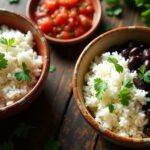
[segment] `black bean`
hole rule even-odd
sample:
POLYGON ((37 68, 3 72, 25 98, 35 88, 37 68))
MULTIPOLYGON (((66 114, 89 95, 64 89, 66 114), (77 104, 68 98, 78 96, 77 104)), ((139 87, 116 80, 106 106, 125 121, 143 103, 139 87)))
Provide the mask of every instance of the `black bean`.
POLYGON ((133 80, 134 85, 139 89, 145 90, 147 85, 146 84, 142 79, 141 81, 138 77, 134 77, 133 80))
POLYGON ((123 49, 121 53, 124 58, 125 56, 126 60, 129 56, 129 50, 127 49, 123 49))
POLYGON ((149 70, 150 68, 150 59, 146 59, 148 60, 145 60, 143 64, 144 64, 147 70, 149 70))
POLYGON ((145 126, 143 132, 148 136, 150 136, 150 124, 149 124, 145 126))
POLYGON ((139 68, 140 64, 140 60, 141 60, 140 56, 133 56, 129 59, 128 63, 128 67, 131 71, 132 70, 139 68))
POLYGON ((135 47, 131 49, 129 53, 129 56, 134 56, 139 54, 140 50, 140 48, 139 47, 135 47))
POLYGON ((143 53, 142 54, 142 61, 146 61, 145 60, 150 58, 150 49, 144 49, 143 53))

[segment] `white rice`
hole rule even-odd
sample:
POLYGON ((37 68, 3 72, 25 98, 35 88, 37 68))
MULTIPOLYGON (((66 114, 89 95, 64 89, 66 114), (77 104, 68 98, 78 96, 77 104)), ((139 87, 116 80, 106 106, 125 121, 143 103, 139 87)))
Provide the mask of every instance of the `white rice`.
POLYGON ((85 77, 85 84, 83 88, 84 97, 86 106, 87 106, 94 116, 96 121, 104 128, 109 129, 114 132, 121 136, 139 138, 147 136, 143 134, 143 128, 148 122, 148 121, 144 112, 142 109, 142 106, 147 103, 150 99, 145 97, 147 93, 146 91, 138 89, 133 85, 133 86, 130 90, 132 99, 129 101, 129 105, 127 106, 122 105, 119 99, 118 94, 119 96, 119 91, 122 85, 122 82, 127 79, 133 81, 133 79, 136 75, 136 72, 130 72, 130 71, 127 66, 127 61, 129 60, 125 60, 121 55, 116 52, 111 53, 107 52, 100 57, 95 57, 95 59, 91 64, 88 72, 85 77), (100 78, 108 84, 108 87, 104 93, 102 100, 98 100, 95 96, 96 92, 94 88, 94 81, 96 78, 100 78), (109 56, 112 56, 116 58, 121 66, 123 66, 123 71, 122 73, 118 73, 115 68, 113 64, 108 62, 107 60, 109 56), (114 107, 114 111, 112 113, 109 111, 108 104, 111 104, 109 103, 113 103, 114 107))
POLYGON ((9 29, 7 26, 1 26, 0 29, 0 38, 2 38, 3 37, 7 39, 14 38, 15 40, 14 45, 17 47, 8 47, 7 51, 6 49, 6 45, 1 43, 0 44, 0 52, 4 54, 5 54, 5 59, 9 60, 8 61, 8 64, 6 68, 1 70, 0 71, 0 106, 9 105, 13 103, 15 101, 22 97, 30 91, 37 81, 37 80, 41 73, 42 63, 42 56, 38 56, 34 49, 33 48, 34 45, 32 33, 29 30, 26 34, 22 33, 18 30, 9 29), (17 72, 21 72, 23 70, 22 67, 22 63, 25 63, 30 71, 30 75, 32 79, 32 81, 31 82, 27 81, 18 81, 15 76, 16 71, 17 72))

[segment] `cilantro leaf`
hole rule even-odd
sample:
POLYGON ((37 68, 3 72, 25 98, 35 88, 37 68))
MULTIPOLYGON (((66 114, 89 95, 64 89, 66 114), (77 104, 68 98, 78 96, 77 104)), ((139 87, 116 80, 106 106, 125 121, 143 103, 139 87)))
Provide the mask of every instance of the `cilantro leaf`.
POLYGON ((27 66, 23 61, 22 66, 23 70, 24 71, 15 73, 15 76, 18 81, 23 80, 27 81, 31 81, 32 79, 29 74, 30 74, 30 70, 26 68, 28 67, 27 66))
POLYGON ((144 74, 144 78, 143 78, 146 83, 150 83, 150 70, 149 70, 144 74))
POLYGON ((50 138, 50 139, 46 144, 44 148, 44 150, 59 150, 60 146, 60 143, 52 138, 50 138))
POLYGON ((133 84, 131 80, 127 79, 128 80, 124 80, 123 85, 124 87, 129 88, 133 87, 133 84))
POLYGON ((51 65, 49 70, 51 74, 52 73, 56 71, 56 69, 55 65, 51 65))
POLYGON ((118 60, 115 58, 111 56, 107 58, 109 59, 107 61, 111 63, 116 64, 118 63, 118 60))
POLYGON ((128 106, 129 104, 130 99, 131 101, 131 96, 130 89, 133 85, 134 84, 130 81, 132 80, 127 80, 129 79, 125 80, 124 80, 122 84, 121 89, 119 93, 119 97, 120 101, 123 105, 128 106))
POLYGON ((114 105, 112 104, 108 104, 109 111, 112 113, 114 110, 114 105))
POLYGON ((7 141, 9 142, 6 142, 0 145, 0 150, 13 150, 14 148, 13 143, 11 141, 7 141))
POLYGON ((0 43, 6 45, 8 49, 8 47, 17 47, 14 45, 15 39, 14 38, 6 39, 5 37, 1 37, 0 39, 0 43))
POLYGON ((5 69, 8 64, 8 60, 5 59, 5 54, 4 53, 0 53, 0 70, 5 69))
POLYGON ((119 64, 115 64, 115 67, 116 71, 120 73, 123 72, 123 67, 119 64))
POLYGON ((145 25, 150 26, 150 8, 148 9, 147 9, 141 13, 141 20, 145 25))
POLYGON ((109 16, 118 16, 122 15, 123 11, 122 7, 120 6, 114 6, 116 7, 107 8, 106 10, 106 14, 109 16))
POLYGON ((23 123, 20 124, 14 131, 13 136, 15 136, 21 138, 26 138, 29 134, 30 129, 33 128, 35 128, 31 126, 23 122, 23 123))
POLYGON ((125 88, 124 88, 120 91, 119 96, 120 100, 123 105, 128 106, 129 104, 130 99, 131 100, 130 92, 129 89, 125 88))
POLYGON ((119 63, 118 65, 118 60, 115 58, 111 56, 109 57, 108 57, 107 61, 113 64, 114 64, 116 71, 120 73, 123 72, 123 68, 119 63))
POLYGON ((96 97, 99 99, 97 100, 101 100, 103 95, 106 90, 108 86, 108 84, 100 79, 101 78, 98 78, 94 80, 94 88, 96 92, 96 97))
POLYGON ((140 80, 144 80, 146 83, 150 83, 150 70, 146 71, 146 69, 144 65, 142 65, 139 69, 138 68, 139 72, 138 76, 140 80))

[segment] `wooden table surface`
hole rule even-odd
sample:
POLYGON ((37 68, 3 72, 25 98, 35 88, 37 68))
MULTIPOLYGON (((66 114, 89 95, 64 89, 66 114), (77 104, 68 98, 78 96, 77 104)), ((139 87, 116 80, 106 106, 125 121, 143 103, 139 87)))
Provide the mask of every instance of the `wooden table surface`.
MULTIPOLYGON (((105 15, 105 11, 106 5, 104 1, 102 1, 103 15, 101 23, 97 29, 96 34, 93 35, 87 40, 78 44, 70 46, 60 46, 49 43, 49 48, 51 51, 51 64, 55 64, 57 70, 53 73, 49 73, 47 81, 44 88, 39 97, 29 108, 17 115, 0 121, 0 127, 1 131, 0 136, 0 150, 13 150, 11 149, 20 150, 57 150, 58 146, 62 150, 131 150, 128 148, 121 147, 107 141, 94 130, 86 121, 82 116, 78 109, 76 104, 74 100, 72 89, 72 75, 75 63, 79 55, 85 46, 95 37, 99 34, 103 32, 108 27, 114 28, 115 27, 127 25, 143 25, 140 21, 138 13, 134 11, 129 9, 124 5, 124 14, 122 19, 118 19, 114 17, 110 18, 105 15)), ((10 5, 7 0, 0 0, 0 8, 9 10, 25 15, 26 13, 26 8, 27 0, 20 0, 19 4, 10 5)))

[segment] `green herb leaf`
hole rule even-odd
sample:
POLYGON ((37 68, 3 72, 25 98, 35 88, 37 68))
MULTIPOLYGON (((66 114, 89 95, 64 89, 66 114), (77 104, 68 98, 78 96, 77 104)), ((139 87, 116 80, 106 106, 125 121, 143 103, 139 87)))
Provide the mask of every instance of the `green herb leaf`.
POLYGON ((19 3, 20 0, 8 0, 10 4, 15 4, 19 3))
POLYGON ((118 60, 115 58, 111 56, 107 58, 109 59, 107 61, 111 63, 116 64, 118 63, 118 60))
POLYGON ((29 74, 30 74, 30 70, 28 68, 27 70, 27 65, 24 63, 22 63, 22 66, 23 70, 24 71, 15 73, 15 76, 18 81, 23 80, 27 81, 31 81, 32 79, 29 74))
POLYGON ((141 7, 144 6, 147 0, 135 0, 135 3, 137 7, 141 7))
POLYGON ((150 83, 150 70, 146 71, 146 69, 144 65, 143 65, 138 69, 139 71, 138 76, 140 80, 144 80, 146 83, 150 83))
POLYGON ((112 113, 114 110, 114 105, 112 104, 108 104, 109 111, 112 113))
POLYGON ((131 101, 131 96, 130 89, 133 85, 134 84, 130 81, 132 80, 126 79, 128 80, 124 80, 122 84, 121 89, 119 93, 119 97, 120 101, 123 105, 128 106, 129 104, 130 99, 131 101))
POLYGON ((109 57, 108 57, 107 61, 113 64, 114 64, 116 71, 120 73, 123 72, 123 68, 119 63, 118 65, 118 60, 115 58, 111 56, 109 57))
POLYGON ((100 79, 101 78, 98 78, 94 80, 94 86, 96 93, 96 97, 99 99, 97 100, 101 100, 104 93, 108 87, 108 84, 100 79))
POLYGON ((141 66, 140 66, 139 70, 138 68, 139 72, 138 76, 141 81, 144 77, 144 74, 146 69, 144 65, 143 65, 141 66))
POLYGON ((8 64, 8 60, 5 59, 5 54, 1 53, 0 54, 0 70, 1 70, 6 68, 8 64))
POLYGON ((133 86, 133 84, 131 80, 127 79, 128 80, 124 80, 123 85, 124 87, 128 88, 132 88, 133 86))
POLYGON ((44 148, 44 150, 59 150, 60 146, 60 143, 52 138, 50 138, 50 139, 46 144, 44 148))
POLYGON ((150 26, 150 9, 148 9, 144 11, 141 13, 141 20, 145 25, 150 26))
POLYGON ((22 123, 14 130, 13 135, 13 136, 21 138, 27 138, 27 137, 29 134, 30 129, 35 128, 31 126, 26 123, 22 122, 24 123, 22 123))
POLYGON ((109 16, 118 16, 122 15, 123 11, 122 7, 120 6, 114 6, 116 7, 107 8, 106 10, 106 14, 109 16))
POLYGON ((144 78, 143 78, 146 83, 150 83, 150 70, 149 70, 144 74, 144 78))
POLYGON ((0 150, 14 150, 14 147, 12 142, 11 141, 7 141, 9 142, 6 142, 0 145, 0 150))
POLYGON ((126 88, 124 88, 120 91, 119 96, 119 98, 122 104, 126 106, 130 105, 129 104, 130 99, 131 101, 130 90, 126 88))
POLYGON ((123 72, 123 67, 119 64, 115 64, 115 67, 116 71, 120 73, 123 72))
POLYGON ((56 71, 56 69, 55 65, 51 65, 49 70, 51 74, 52 73, 56 71))
POLYGON ((0 43, 6 45, 8 47, 17 47, 14 45, 15 39, 13 38, 7 39, 3 37, 0 38, 0 43))

